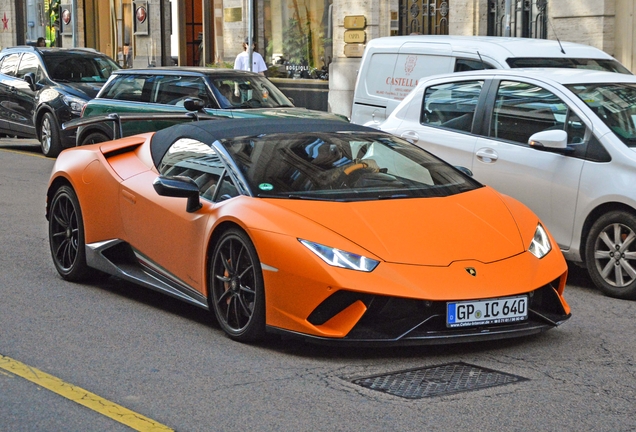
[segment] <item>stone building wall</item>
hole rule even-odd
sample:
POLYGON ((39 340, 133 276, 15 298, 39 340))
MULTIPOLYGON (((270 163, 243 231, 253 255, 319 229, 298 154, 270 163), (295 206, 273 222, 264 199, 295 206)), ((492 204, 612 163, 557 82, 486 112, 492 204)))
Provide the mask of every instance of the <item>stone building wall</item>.
POLYGON ((16 45, 15 1, 11 0, 0 0, 0 49, 3 48, 16 45))

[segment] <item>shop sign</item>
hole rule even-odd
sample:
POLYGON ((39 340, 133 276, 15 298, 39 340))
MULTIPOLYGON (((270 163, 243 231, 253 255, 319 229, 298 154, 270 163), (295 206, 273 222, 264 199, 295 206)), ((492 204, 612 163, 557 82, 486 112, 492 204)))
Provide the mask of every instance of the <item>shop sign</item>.
POLYGON ((134 1, 133 6, 135 15, 134 24, 134 35, 149 35, 148 5, 148 1, 134 1))
POLYGON ((344 21, 344 29, 356 29, 360 30, 366 28, 366 17, 362 15, 354 15, 350 16, 345 16, 344 21))
POLYGON ((362 57, 364 50, 365 45, 361 44, 346 44, 344 47, 344 53, 345 57, 362 57))
POLYGON ((366 42, 366 34, 364 30, 346 30, 344 33, 344 42, 347 43, 357 43, 362 44, 366 42))
POLYGON ((72 36, 73 31, 72 24, 72 15, 71 11, 72 9, 70 4, 61 4, 60 7, 60 30, 59 28, 60 33, 66 36, 72 36))
POLYGON ((224 22, 241 22, 242 20, 242 7, 232 7, 230 8, 224 8, 223 11, 224 22))

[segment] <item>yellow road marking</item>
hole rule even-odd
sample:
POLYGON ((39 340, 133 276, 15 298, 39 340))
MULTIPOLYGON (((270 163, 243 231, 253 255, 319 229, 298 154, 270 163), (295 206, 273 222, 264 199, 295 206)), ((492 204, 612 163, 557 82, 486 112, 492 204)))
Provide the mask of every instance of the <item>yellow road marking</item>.
POLYGON ((153 420, 107 400, 96 395, 81 388, 65 382, 60 379, 39 370, 0 354, 0 368, 25 379, 105 416, 125 425, 130 427, 135 430, 144 432, 148 431, 172 431, 174 430, 153 420))
POLYGON ((0 148, 0 151, 2 151, 19 154, 27 155, 41 158, 48 159, 50 158, 48 158, 42 154, 35 154, 31 152, 20 150, 14 150, 6 148, 0 148))

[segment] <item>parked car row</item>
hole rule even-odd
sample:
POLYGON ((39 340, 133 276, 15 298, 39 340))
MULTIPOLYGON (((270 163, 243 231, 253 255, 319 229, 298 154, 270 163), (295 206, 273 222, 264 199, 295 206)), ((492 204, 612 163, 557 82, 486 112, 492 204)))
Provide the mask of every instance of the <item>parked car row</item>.
MULTIPOLYGON (((249 72, 182 67, 115 70, 78 78, 103 86, 94 97, 68 103, 73 116, 55 129, 40 132, 44 154, 55 156, 75 133, 76 148, 63 153, 57 160, 46 197, 52 259, 61 277, 78 281, 97 270, 124 278, 213 311, 227 335, 236 340, 258 340, 268 331, 294 335, 321 342, 418 344, 503 338, 540 332, 563 323, 571 314, 563 295, 567 272, 564 257, 587 268, 594 283, 609 296, 632 299, 636 297, 636 78, 613 58, 576 45, 558 43, 561 52, 541 58, 537 49, 555 45, 540 41, 523 56, 504 56, 518 48, 518 40, 473 39, 477 46, 457 47, 469 39, 450 38, 451 52, 436 38, 414 40, 394 38, 396 44, 365 52, 362 68, 384 59, 393 75, 383 78, 387 88, 373 99, 394 101, 381 106, 365 101, 350 123, 341 116, 298 108, 264 77, 249 72), (454 65, 448 73, 426 78, 416 50, 435 50, 429 71, 454 65), (422 74, 413 83, 397 76, 398 64, 409 74, 422 74), (187 118, 215 119, 209 122, 168 127, 187 118), (373 129, 355 124, 370 112, 373 129), (177 257, 164 243, 192 253, 177 257), (517 68, 542 64, 548 68, 517 68), (126 116, 135 122, 121 123, 126 116)), ((38 92, 43 84, 36 72, 19 73, 31 50, 10 58, 1 52, 0 67, 38 92)), ((385 73, 377 63, 357 85, 367 91, 385 73)))

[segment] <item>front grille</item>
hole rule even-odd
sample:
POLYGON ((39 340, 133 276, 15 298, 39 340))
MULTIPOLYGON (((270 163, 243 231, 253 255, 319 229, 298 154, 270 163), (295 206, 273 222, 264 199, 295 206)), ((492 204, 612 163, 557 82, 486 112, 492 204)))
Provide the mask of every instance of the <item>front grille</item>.
POLYGON ((355 379, 353 383, 369 389, 408 399, 416 399, 454 394, 462 392, 481 389, 515 383, 528 380, 526 378, 460 362, 395 372, 391 373, 355 379))

